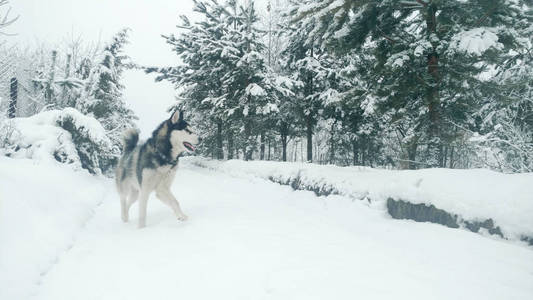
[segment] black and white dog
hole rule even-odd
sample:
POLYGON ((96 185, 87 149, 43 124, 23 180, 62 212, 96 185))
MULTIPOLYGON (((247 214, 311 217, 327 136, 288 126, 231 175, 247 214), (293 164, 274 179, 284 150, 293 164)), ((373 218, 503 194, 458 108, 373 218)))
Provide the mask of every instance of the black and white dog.
POLYGON ((179 220, 183 221, 187 220, 187 216, 183 213, 178 202, 172 193, 170 189, 178 167, 178 157, 186 151, 193 152, 200 139, 191 130, 188 124, 183 118, 183 113, 175 111, 170 118, 160 124, 147 141, 138 145, 139 137, 139 132, 133 129, 125 131, 124 138, 123 154, 119 161, 116 171, 116 183, 121 203, 121 216, 123 221, 127 222, 129 218, 129 207, 139 198, 139 228, 145 227, 146 221, 147 202, 150 194, 154 191, 160 200, 171 207, 179 220))

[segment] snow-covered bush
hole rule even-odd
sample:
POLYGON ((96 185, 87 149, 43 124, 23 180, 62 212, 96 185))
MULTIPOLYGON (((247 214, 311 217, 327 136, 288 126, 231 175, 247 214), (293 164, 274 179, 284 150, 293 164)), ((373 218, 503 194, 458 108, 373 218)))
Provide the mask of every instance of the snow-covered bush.
POLYGON ((9 142, 12 139, 13 135, 17 134, 16 128, 13 126, 13 122, 6 120, 4 120, 0 118, 0 124, 2 124, 2 126, 0 126, 0 149, 7 149, 11 146, 9 142))
POLYGON ((511 173, 520 172, 533 172, 533 134, 509 123, 495 125, 494 131, 490 132, 485 135, 475 134, 469 141, 473 143, 476 150, 476 158, 479 165, 503 172, 511 173))
POLYGON ((17 158, 29 158, 41 161, 55 161, 71 165, 76 169, 83 168, 94 174, 98 174, 108 172, 114 164, 118 153, 114 149, 103 127, 96 119, 84 115, 72 108, 66 108, 62 110, 46 111, 27 118, 17 118, 3 121, 0 127, 0 132, 5 132, 0 149, 1 155, 17 158))
POLYGON ((101 124, 94 118, 86 116, 71 108, 67 108, 63 110, 63 114, 59 115, 56 122, 60 127, 70 133, 72 140, 79 156, 82 167, 94 173, 98 173, 98 170, 106 172, 113 168, 116 163, 117 157, 120 151, 114 147, 107 136, 105 131, 101 124))
MULTIPOLYGON (((38 49, 23 51, 17 48, 9 49, 0 47, 0 58, 9 72, 0 75, 0 96, 5 101, 0 101, 1 116, 5 116, 10 97, 10 79, 16 77, 18 81, 17 117, 28 117, 47 110, 62 110, 68 114, 54 121, 53 126, 58 126, 69 133, 68 139, 64 141, 64 133, 56 132, 55 144, 61 144, 61 149, 68 148, 61 143, 71 140, 75 146, 75 158, 58 149, 55 160, 68 163, 79 161, 82 167, 95 173, 108 171, 113 167, 121 148, 121 134, 126 128, 136 127, 133 121, 137 118, 128 107, 122 95, 124 87, 121 82, 123 72, 132 65, 130 60, 124 53, 124 46, 127 42, 127 28, 119 32, 104 47, 89 45, 82 51, 83 42, 78 41, 63 48, 43 46, 38 49), (101 140, 95 140, 86 132, 87 128, 77 125, 81 115, 86 115, 98 123, 110 143, 103 146, 101 140), (69 107, 75 110, 64 110, 69 107), (79 113, 71 114, 75 111, 79 113)), ((5 124, 0 117, 3 132, 0 137, 6 142, 0 142, 0 147, 5 154, 10 155, 20 150, 21 146, 11 142, 8 145, 8 139, 16 142, 17 138, 7 138, 15 133, 9 123, 5 124)), ((52 133, 56 129, 50 129, 52 133)))

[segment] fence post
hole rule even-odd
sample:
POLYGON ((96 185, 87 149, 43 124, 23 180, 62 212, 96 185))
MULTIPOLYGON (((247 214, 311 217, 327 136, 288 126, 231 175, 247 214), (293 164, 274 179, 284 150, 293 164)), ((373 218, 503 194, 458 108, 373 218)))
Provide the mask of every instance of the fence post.
POLYGON ((10 81, 10 99, 8 111, 8 117, 11 118, 15 118, 16 114, 17 103, 18 91, 18 81, 16 77, 12 77, 10 81))

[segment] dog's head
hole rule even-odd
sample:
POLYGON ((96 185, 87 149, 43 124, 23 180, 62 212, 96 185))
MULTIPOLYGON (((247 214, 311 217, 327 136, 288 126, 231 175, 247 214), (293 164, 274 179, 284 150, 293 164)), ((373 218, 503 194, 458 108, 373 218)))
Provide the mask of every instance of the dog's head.
POLYGON ((189 125, 184 119, 183 111, 175 111, 172 115, 168 121, 170 133, 170 142, 172 146, 175 157, 176 156, 185 151, 190 152, 194 152, 199 141, 199 137, 194 133, 192 128, 189 125))

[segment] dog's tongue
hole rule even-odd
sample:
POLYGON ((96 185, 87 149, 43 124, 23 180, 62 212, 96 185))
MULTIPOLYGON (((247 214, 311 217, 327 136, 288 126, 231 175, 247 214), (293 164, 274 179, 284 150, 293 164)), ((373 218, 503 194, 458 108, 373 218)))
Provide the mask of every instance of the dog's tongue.
POLYGON ((184 142, 184 144, 189 150, 194 151, 195 151, 195 147, 191 144, 187 142, 184 142))

